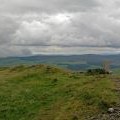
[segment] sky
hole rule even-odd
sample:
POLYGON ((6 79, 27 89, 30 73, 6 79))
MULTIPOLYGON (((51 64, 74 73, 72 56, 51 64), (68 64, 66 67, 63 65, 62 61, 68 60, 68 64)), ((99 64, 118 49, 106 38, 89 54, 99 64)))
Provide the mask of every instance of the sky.
POLYGON ((74 54, 120 54, 120 1, 118 0, 59 0, 0 0, 0 57, 17 56, 27 56, 41 54, 63 54, 67 55, 74 54))

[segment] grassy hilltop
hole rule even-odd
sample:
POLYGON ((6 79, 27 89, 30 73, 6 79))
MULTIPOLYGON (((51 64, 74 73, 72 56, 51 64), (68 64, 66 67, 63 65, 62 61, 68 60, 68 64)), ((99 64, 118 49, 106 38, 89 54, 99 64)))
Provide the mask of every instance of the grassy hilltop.
POLYGON ((83 73, 74 73, 70 71, 44 65, 36 65, 34 66, 21 66, 10 68, 1 68, 0 71, 0 120, 87 120, 91 116, 104 112, 106 112, 108 108, 114 106, 118 102, 118 98, 116 94, 113 90, 115 87, 110 75, 87 75, 83 73))

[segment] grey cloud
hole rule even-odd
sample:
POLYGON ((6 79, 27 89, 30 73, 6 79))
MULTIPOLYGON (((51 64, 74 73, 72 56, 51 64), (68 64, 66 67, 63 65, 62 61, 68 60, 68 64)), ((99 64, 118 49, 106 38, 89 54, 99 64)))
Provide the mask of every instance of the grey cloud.
POLYGON ((0 46, 0 57, 6 57, 10 56, 8 57, 13 56, 27 56, 32 55, 31 49, 30 51, 28 48, 24 48, 12 46, 8 45, 10 46, 6 45, 2 45, 4 46, 0 46))
POLYGON ((90 19, 90 16, 82 15, 82 19, 83 18, 81 21, 81 16, 74 17, 72 21, 66 25, 63 25, 63 26, 60 24, 56 25, 56 24, 53 25, 45 23, 40 21, 29 22, 27 23, 26 21, 27 27, 25 24, 24 26, 22 25, 19 30, 20 34, 16 34, 19 40, 15 39, 14 43, 19 46, 58 46, 72 47, 70 46, 79 47, 86 47, 84 46, 91 47, 119 47, 118 43, 119 44, 120 43, 119 38, 120 37, 119 34, 120 31, 116 31, 118 32, 118 36, 115 32, 114 34, 114 26, 117 26, 110 21, 109 18, 105 19, 99 23, 98 18, 96 20, 93 18, 98 17, 100 16, 96 15, 93 15, 90 19), (111 24, 113 25, 108 25, 111 24))
POLYGON ((88 1, 84 0, 12 0, 9 2, 6 0, 2 0, 0 1, 1 3, 1 8, 0 6, 1 11, 3 11, 15 13, 19 13, 23 12, 21 13, 30 12, 45 12, 49 13, 58 12, 63 12, 67 11, 69 12, 80 11, 84 11, 89 10, 89 11, 95 7, 99 6, 99 2, 98 4, 97 0, 86 0, 88 1))
POLYGON ((116 1, 111 0, 107 1, 101 0, 11 0, 9 3, 8 0, 0 0, 1 5, 0 8, 0 57, 7 56, 14 56, 29 55, 42 53, 43 54, 72 54, 91 53, 116 52, 120 52, 120 21, 119 16, 118 7, 116 7, 116 1))
POLYGON ((13 35, 18 28, 19 25, 16 23, 16 21, 8 17, 2 16, 1 15, 0 24, 0 45, 5 44, 6 44, 10 43, 13 38, 13 35))

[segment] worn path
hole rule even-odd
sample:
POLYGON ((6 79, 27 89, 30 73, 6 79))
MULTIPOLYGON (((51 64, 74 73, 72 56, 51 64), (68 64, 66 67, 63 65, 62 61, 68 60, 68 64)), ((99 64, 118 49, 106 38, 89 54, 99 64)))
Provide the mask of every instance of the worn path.
POLYGON ((111 113, 101 114, 96 117, 91 118, 90 120, 120 120, 120 77, 113 77, 112 79, 115 84, 116 88, 113 90, 118 94, 119 98, 119 102, 114 108, 114 112, 111 113))

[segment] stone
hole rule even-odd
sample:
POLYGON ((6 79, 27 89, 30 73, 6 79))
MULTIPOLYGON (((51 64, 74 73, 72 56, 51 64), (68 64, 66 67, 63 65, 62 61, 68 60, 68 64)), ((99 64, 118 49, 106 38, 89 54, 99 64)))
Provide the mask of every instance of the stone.
POLYGON ((113 113, 114 112, 114 108, 109 108, 108 111, 109 113, 113 113))

